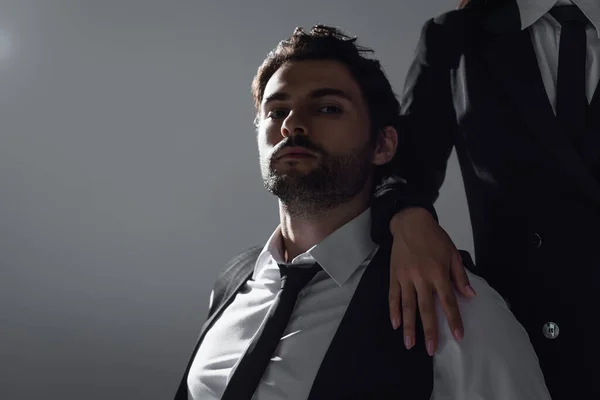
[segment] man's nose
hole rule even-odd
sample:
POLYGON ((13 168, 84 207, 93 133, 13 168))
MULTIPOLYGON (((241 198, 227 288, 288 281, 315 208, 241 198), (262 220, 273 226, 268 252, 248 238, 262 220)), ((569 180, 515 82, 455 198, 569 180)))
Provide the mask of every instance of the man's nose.
POLYGON ((284 121, 282 125, 281 130, 282 136, 289 136, 306 135, 308 132, 308 124, 304 115, 300 112, 290 112, 287 117, 284 121))

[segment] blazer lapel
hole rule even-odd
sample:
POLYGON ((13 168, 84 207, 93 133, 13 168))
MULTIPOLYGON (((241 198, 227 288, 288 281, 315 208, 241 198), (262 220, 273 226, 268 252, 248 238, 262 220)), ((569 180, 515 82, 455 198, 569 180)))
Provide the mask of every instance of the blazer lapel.
POLYGON ((509 15, 505 8, 496 15, 495 19, 490 17, 484 19, 484 27, 488 30, 489 34, 482 50, 487 63, 493 75, 499 82, 499 89, 508 92, 526 123, 539 140, 579 185, 600 205, 600 187, 569 140, 566 133, 559 127, 547 95, 539 69, 537 60, 528 30, 516 30, 514 23, 511 30, 498 33, 494 30, 501 26, 498 19, 502 12, 509 15))
POLYGON ((248 263, 249 267, 241 270, 231 277, 230 284, 226 291, 228 295, 215 311, 212 314, 203 325, 187 365, 174 400, 187 400, 187 379, 190 369, 200 345, 209 329, 220 316, 225 309, 229 306, 239 291, 252 276, 252 269, 249 273, 247 268, 255 266, 253 263, 248 263), (243 275, 247 275, 245 279, 241 279, 243 275))
POLYGON ((252 272, 250 272, 246 278, 241 280, 234 280, 231 282, 235 282, 236 287, 229 292, 229 296, 225 299, 215 311, 207 320, 202 327, 198 338, 194 355, 203 339, 206 333, 214 323, 216 319, 218 319, 224 310, 230 305, 233 300, 235 296, 252 276, 252 272))

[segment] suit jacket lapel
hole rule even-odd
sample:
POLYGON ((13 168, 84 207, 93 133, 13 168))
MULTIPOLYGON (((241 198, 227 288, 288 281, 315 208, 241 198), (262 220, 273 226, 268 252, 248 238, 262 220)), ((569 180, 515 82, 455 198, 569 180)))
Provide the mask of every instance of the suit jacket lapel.
POLYGON ((589 110, 588 118, 589 126, 596 132, 600 135, 600 92, 599 94, 600 88, 600 81, 596 87, 596 88, 591 101, 589 110))
POLYGON ((499 82, 499 90, 507 91, 526 123, 539 140, 579 185, 600 205, 600 187, 569 140, 566 133, 559 127, 547 95, 539 69, 537 60, 529 32, 525 30, 515 30, 512 24, 513 32, 494 33, 496 26, 489 21, 495 21, 500 26, 497 20, 486 18, 483 26, 490 32, 485 43, 483 54, 493 75, 499 82))
POLYGON ((203 325, 187 365, 174 400, 187 400, 187 380, 190 369, 201 343, 209 329, 220 316, 225 309, 229 306, 239 291, 252 276, 252 272, 253 263, 248 263, 248 267, 241 270, 231 277, 230 281, 232 286, 227 288, 227 297, 221 303, 203 325), (240 279, 242 274, 248 275, 245 279, 240 279))
POLYGON ((235 282, 236 287, 231 290, 227 298, 220 305, 211 316, 207 320, 202 327, 196 345, 196 350, 194 351, 194 355, 203 339, 206 333, 214 323, 217 318, 219 318, 222 313, 230 304, 233 300, 235 296, 252 276, 252 271, 246 278, 242 280, 232 280, 232 282, 235 282))

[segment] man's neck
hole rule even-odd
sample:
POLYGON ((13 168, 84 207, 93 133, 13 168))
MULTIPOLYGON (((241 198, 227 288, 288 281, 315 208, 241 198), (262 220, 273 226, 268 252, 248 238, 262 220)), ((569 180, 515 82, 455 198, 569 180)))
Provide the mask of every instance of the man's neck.
POLYGON ((368 208, 368 200, 360 196, 340 205, 335 208, 312 214, 308 216, 298 216, 290 215, 286 210, 285 206, 280 202, 280 221, 283 246, 282 253, 286 262, 290 262, 299 255, 305 252, 350 221, 358 216, 368 208))

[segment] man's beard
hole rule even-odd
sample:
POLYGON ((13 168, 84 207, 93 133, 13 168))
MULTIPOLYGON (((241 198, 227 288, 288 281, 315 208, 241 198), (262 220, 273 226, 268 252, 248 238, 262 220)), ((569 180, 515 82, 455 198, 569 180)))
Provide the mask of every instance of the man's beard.
MULTIPOLYGON (((277 197, 290 215, 305 218, 323 213, 336 207, 352 199, 363 189, 374 167, 371 161, 372 155, 372 148, 370 144, 352 153, 340 156, 332 156, 320 149, 319 165, 307 172, 301 171, 291 168, 284 172, 279 172, 274 169, 275 158, 272 156, 266 159, 261 159, 261 171, 265 188, 277 197)), ((312 150, 316 148, 312 146, 298 146, 312 150)), ((275 151, 271 154, 276 154, 280 151, 275 151)), ((281 148, 291 146, 287 144, 281 148)))

